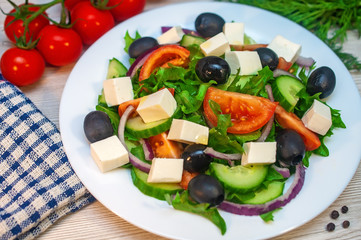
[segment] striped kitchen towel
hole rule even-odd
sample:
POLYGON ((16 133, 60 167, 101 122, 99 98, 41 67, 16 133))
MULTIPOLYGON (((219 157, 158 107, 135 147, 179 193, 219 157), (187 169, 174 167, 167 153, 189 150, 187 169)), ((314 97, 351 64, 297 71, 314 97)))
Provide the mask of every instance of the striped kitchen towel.
POLYGON ((95 200, 82 184, 71 167, 63 148, 60 133, 54 124, 42 114, 40 110, 16 87, 10 83, 0 79, 0 204, 0 239, 33 239, 45 230, 61 217, 77 210, 95 200))

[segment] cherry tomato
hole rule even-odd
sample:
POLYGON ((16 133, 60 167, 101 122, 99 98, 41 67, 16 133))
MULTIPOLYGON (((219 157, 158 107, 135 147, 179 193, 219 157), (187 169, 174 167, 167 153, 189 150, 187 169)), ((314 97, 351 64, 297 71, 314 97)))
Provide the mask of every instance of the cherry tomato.
POLYGON ((50 25, 43 28, 39 34, 40 39, 37 45, 37 48, 44 58, 46 62, 55 66, 63 66, 74 62, 78 59, 82 52, 83 47, 81 38, 74 30, 70 29, 62 28, 54 25, 50 25))
MULTIPOLYGON (((15 36, 18 38, 23 35, 24 31, 24 29, 23 20, 20 19, 13 21, 16 18, 13 16, 7 15, 4 22, 4 27, 6 35, 11 42, 15 43, 16 41, 15 36)), ((26 41, 30 41, 29 40, 31 36, 33 40, 37 39, 38 35, 42 28, 48 25, 49 25, 49 21, 45 16, 41 15, 37 17, 29 23, 29 30, 26 35, 26 41)), ((40 7, 31 7, 30 6, 29 11, 34 12, 35 12, 40 9, 38 8, 40 7)), ((16 12, 14 8, 10 13, 16 12)), ((27 5, 31 5, 33 4, 29 4, 27 5)), ((30 17, 29 15, 27 18, 30 17)), ((43 14, 46 15, 46 13, 43 14)))
POLYGON ((160 67, 168 67, 168 62, 176 66, 181 66, 185 67, 188 63, 188 60, 190 53, 187 49, 177 45, 165 45, 153 51, 144 63, 141 69, 139 76, 139 81, 149 78, 153 71, 160 67))
POLYGON ((85 1, 87 0, 64 0, 64 4, 66 8, 70 11, 75 7, 75 5, 79 3, 80 2, 85 1))
POLYGON ((212 100, 219 104, 223 114, 230 114, 231 116, 232 126, 227 129, 227 132, 237 134, 243 134, 255 131, 264 126, 272 116, 278 104, 277 102, 272 102, 268 99, 251 95, 221 90, 210 86, 207 91, 203 104, 204 112, 206 117, 212 125, 217 126, 217 117, 213 112, 209 104, 209 100, 212 100))
POLYGON ((173 141, 167 139, 167 132, 163 132, 163 133, 153 136, 149 138, 149 142, 151 146, 154 153, 155 157, 162 158, 181 158, 181 155, 183 148, 181 144, 177 142, 173 141))
POLYGON ((144 9, 146 2, 146 0, 109 0, 107 6, 117 6, 110 10, 115 20, 120 22, 125 20, 142 12, 144 9))
POLYGON ((305 127, 302 121, 293 113, 288 112, 283 108, 279 105, 276 108, 275 112, 275 116, 277 121, 283 128, 296 130, 295 131, 299 134, 300 134, 305 144, 306 149, 307 151, 311 151, 317 149, 321 144, 321 143, 317 135, 305 127))
POLYGON ((108 10, 100 10, 96 8, 92 5, 90 1, 80 2, 71 10, 71 20, 74 24, 73 28, 80 36, 82 40, 85 45, 90 45, 96 41, 100 37, 109 30, 114 27, 115 23, 112 15, 108 10))
POLYGON ((5 51, 1 58, 0 67, 3 77, 7 80, 15 85, 20 86, 25 86, 34 83, 40 79, 45 69, 45 62, 43 58, 39 52, 36 49, 26 50, 14 47, 9 49, 5 51))

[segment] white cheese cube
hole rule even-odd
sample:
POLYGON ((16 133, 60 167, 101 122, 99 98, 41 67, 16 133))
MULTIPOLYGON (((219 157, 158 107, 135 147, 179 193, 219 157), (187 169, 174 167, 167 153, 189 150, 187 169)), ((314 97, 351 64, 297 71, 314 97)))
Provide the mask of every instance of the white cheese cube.
POLYGON ((90 144, 91 155, 101 172, 106 172, 119 167, 129 162, 128 152, 122 144, 117 136, 113 135, 113 136, 107 138, 90 144))
POLYGON ((115 106, 129 100, 132 100, 134 97, 133 89, 131 79, 130 77, 122 77, 118 78, 108 79, 103 82, 103 87, 106 103, 107 101, 108 106, 115 106))
POLYGON ((185 143, 188 144, 194 143, 208 145, 209 128, 205 126, 185 120, 177 119, 173 119, 167 138, 167 139, 185 143))
POLYGON ((244 166, 248 165, 259 164, 271 164, 275 162, 276 160, 276 142, 248 142, 243 144, 244 152, 242 156, 241 164, 244 166))
POLYGON ((278 56, 279 57, 283 57, 286 61, 294 63, 297 59, 299 56, 301 52, 301 45, 296 43, 292 42, 289 40, 280 35, 277 35, 271 42, 267 47, 273 50, 278 56))
POLYGON ((173 27, 161 35, 157 38, 159 44, 171 44, 180 42, 184 34, 183 30, 182 30, 181 26, 176 26, 174 27, 173 27))
POLYGON ((243 45, 244 43, 244 23, 234 22, 230 22, 232 23, 225 23, 223 27, 223 32, 229 43, 229 44, 234 45, 243 45))
POLYGON ((224 54, 225 52, 230 51, 230 48, 229 43, 223 32, 220 33, 210 38, 206 41, 201 44, 200 45, 201 50, 205 56, 220 56, 224 54))
POLYGON ((158 158, 153 158, 151 168, 148 177, 147 182, 154 183, 178 183, 180 182, 182 178, 183 168, 183 159, 178 159, 158 158))
POLYGON ((138 114, 139 114, 145 123, 156 121, 168 118, 172 116, 176 109, 177 105, 176 101, 173 96, 167 88, 161 90, 147 96, 143 97, 137 109, 138 114))
POLYGON ((328 131, 330 128, 332 124, 331 112, 330 108, 326 105, 317 100, 314 100, 313 105, 309 108, 301 119, 305 126, 312 131, 321 135, 325 135, 328 131))
POLYGON ((231 69, 231 74, 236 74, 238 70, 239 68, 240 70, 240 75, 257 75, 258 71, 262 70, 262 64, 259 56, 257 52, 255 51, 230 51, 225 54, 225 59, 229 65, 231 69))

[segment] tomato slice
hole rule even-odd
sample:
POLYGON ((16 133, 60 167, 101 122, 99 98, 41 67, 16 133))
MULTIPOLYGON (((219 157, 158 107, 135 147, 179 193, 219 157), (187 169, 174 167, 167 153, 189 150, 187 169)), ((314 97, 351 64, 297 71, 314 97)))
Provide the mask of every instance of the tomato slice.
POLYGON ((293 113, 288 112, 283 108, 279 105, 276 108, 275 115, 277 122, 284 128, 292 129, 299 133, 301 136, 305 144, 306 148, 306 150, 311 151, 317 149, 321 144, 321 143, 317 135, 313 132, 306 128, 302 121, 293 113))
POLYGON ((186 67, 188 64, 188 60, 190 53, 187 49, 177 45, 165 45, 160 47, 156 50, 152 52, 144 63, 141 69, 139 76, 139 81, 149 78, 149 77, 157 68, 162 67, 169 67, 168 62, 176 66, 181 66, 186 67))
MULTIPOLYGON (((136 99, 128 100, 128 101, 121 103, 118 107, 118 112, 119 116, 122 116, 125 111, 130 105, 134 107, 136 109, 138 106, 142 98, 138 98, 136 99)), ((168 89, 173 96, 174 96, 175 89, 173 88, 168 88, 168 89)), ((138 115, 136 111, 134 111, 132 115, 132 117, 138 115)), ((162 87, 160 90, 163 89, 162 87)))
POLYGON ((183 149, 182 145, 180 143, 173 141, 167 139, 168 132, 163 132, 163 133, 153 136, 148 139, 154 153, 155 157, 160 158, 181 158, 181 156, 183 149))
POLYGON ((237 134, 243 134, 252 132, 257 130, 266 124, 272 116, 278 104, 277 102, 273 102, 268 99, 251 95, 221 90, 210 86, 207 91, 203 104, 204 112, 206 117, 212 125, 217 126, 217 117, 213 112, 209 104, 209 100, 212 100, 219 104, 223 114, 230 114, 233 125, 227 129, 227 132, 237 134))
POLYGON ((293 63, 291 62, 286 61, 283 57, 279 57, 279 63, 277 67, 277 69, 281 69, 282 70, 287 71, 292 67, 293 63))

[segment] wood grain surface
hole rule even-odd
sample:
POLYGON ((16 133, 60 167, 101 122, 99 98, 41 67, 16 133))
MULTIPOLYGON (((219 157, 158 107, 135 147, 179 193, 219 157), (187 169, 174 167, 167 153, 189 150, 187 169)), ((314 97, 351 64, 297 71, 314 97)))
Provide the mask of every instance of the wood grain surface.
MULTIPOLYGON (((298 228, 283 234, 273 239, 281 240, 296 239, 361 239, 361 167, 359 166, 352 180, 344 191, 333 204, 318 216, 309 222, 298 228), (336 225, 335 231, 329 233, 325 229, 326 225, 331 221, 330 214, 332 210, 339 210, 344 204, 350 208, 348 214, 341 214, 337 220, 332 220, 336 225), (342 228, 342 223, 345 219, 351 222, 350 227, 346 229, 342 228)), ((96 202, 80 210, 61 219, 52 226, 44 233, 37 239, 94 239, 166 239, 143 230, 127 222, 113 213, 102 205, 99 201, 96 202)), ((66 83, 68 76, 74 65, 70 65, 63 67, 55 67, 47 66, 45 73, 41 80, 37 83, 31 86, 20 88, 37 106, 45 115, 59 127, 59 105, 61 98, 63 89, 66 83)), ((356 32, 349 32, 347 41, 344 46, 344 50, 358 56, 361 60, 361 39, 358 39, 356 32)), ((3 24, 5 17, 1 13, 0 20, 0 56, 8 48, 13 45, 7 41, 4 33, 3 24)), ((162 6, 178 2, 186 2, 191 0, 180 1, 174 0, 148 0, 145 11, 162 6)), ((360 93, 361 93, 361 72, 350 72, 360 93)), ((10 4, 5 0, 0 0, 0 5, 4 12, 8 12, 11 8, 10 4)), ((19 3, 23 1, 17 0, 13 2, 19 3)))

